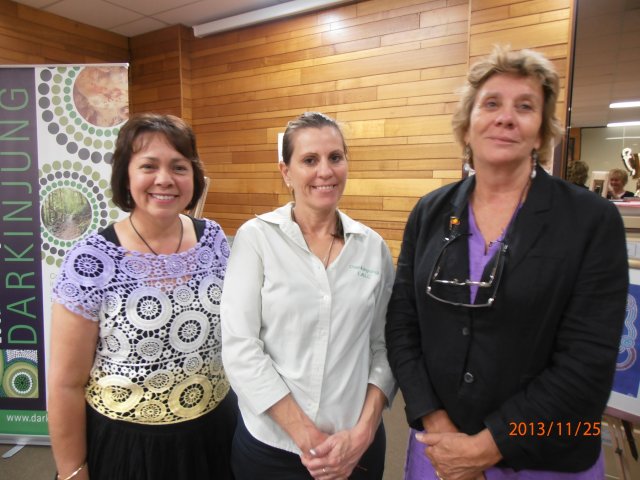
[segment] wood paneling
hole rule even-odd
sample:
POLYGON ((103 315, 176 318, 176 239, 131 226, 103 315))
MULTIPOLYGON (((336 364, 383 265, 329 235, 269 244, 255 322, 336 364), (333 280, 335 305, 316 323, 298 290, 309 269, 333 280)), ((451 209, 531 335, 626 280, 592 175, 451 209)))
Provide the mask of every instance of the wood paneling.
POLYGON ((450 123, 458 89, 468 68, 468 3, 458 1, 408 1, 374 0, 314 13, 257 27, 195 40, 191 43, 191 67, 193 120, 203 159, 213 180, 204 213, 218 219, 229 234, 233 234, 237 226, 257 213, 270 210, 290 199, 277 168, 277 134, 284 131, 287 121, 308 110, 319 110, 336 118, 342 125, 350 151, 350 174, 341 207, 355 218, 380 230, 397 256, 406 217, 420 196, 460 177, 459 149, 453 142, 450 123))
POLYGON ((498 43, 538 49, 551 58, 562 76, 561 103, 564 99, 571 11, 569 0, 370 0, 197 39, 188 27, 176 26, 129 39, 56 17, 6 0, 0 0, 0 60, 6 63, 131 62, 131 110, 171 113, 184 117, 196 131, 200 153, 212 182, 203 214, 219 221, 230 235, 247 219, 281 205, 290 198, 277 169, 277 137, 288 121, 306 110, 318 110, 335 117, 343 126, 350 153, 350 178, 340 207, 381 233, 397 257, 407 215, 420 196, 461 177, 460 147, 455 144, 451 130, 451 116, 458 102, 457 92, 471 63, 498 43))
POLYGON ((398 255, 405 219, 420 196, 461 177, 460 147, 454 143, 450 119, 458 100, 457 92, 472 61, 490 51, 494 43, 508 43, 517 48, 538 48, 553 59, 564 78, 569 30, 569 0, 537 0, 516 2, 507 0, 372 0, 191 41, 191 64, 192 119, 199 141, 201 153, 213 182, 204 213, 219 220, 230 235, 243 221, 285 202, 290 198, 278 173, 276 135, 284 130, 286 122, 306 110, 319 110, 336 118, 342 125, 349 146, 350 174, 341 207, 349 214, 378 230, 389 243, 394 255, 398 255))
MULTIPOLYGON (((553 61, 561 77, 561 84, 563 88, 566 82, 571 20, 571 0, 533 0, 517 2, 509 0, 470 0, 470 19, 469 48, 471 64, 477 58, 488 53, 495 44, 509 45, 513 48, 530 48, 540 51, 553 61)), ((557 113, 563 123, 566 113, 564 88, 561 93, 557 113)))
POLYGON ((193 38, 192 30, 183 26, 174 26, 146 34, 137 36, 130 39, 131 62, 131 83, 130 92, 131 104, 130 108, 132 113, 151 111, 161 113, 177 115, 183 118, 188 122, 192 122, 192 102, 193 94, 191 74, 192 63, 191 52, 191 46, 193 38))
POLYGON ((128 42, 127 37, 119 35, 73 21, 6 0, 0 0, 0 63, 8 65, 87 63, 117 63, 129 61, 128 42))

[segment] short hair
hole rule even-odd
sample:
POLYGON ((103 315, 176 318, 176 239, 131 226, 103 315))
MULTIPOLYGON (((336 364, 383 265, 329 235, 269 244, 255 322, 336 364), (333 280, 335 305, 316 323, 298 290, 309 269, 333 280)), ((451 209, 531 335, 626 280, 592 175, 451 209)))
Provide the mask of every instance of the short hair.
POLYGON ((468 73, 466 82, 461 91, 461 97, 452 121, 454 136, 461 145, 465 146, 464 137, 469 130, 471 113, 479 90, 488 79, 494 75, 504 73, 513 74, 523 77, 532 77, 538 79, 542 86, 544 97, 542 123, 540 128, 541 146, 538 151, 539 162, 544 165, 548 163, 552 157, 553 149, 560 139, 563 133, 563 129, 556 115, 556 107, 559 90, 559 81, 558 76, 551 62, 540 53, 527 49, 515 51, 503 46, 495 46, 491 54, 473 65, 468 73))
POLYGON ((193 196, 186 208, 188 210, 195 206, 203 193, 205 186, 204 170, 197 151, 195 135, 190 126, 181 118, 171 115, 164 115, 149 113, 143 113, 132 116, 121 128, 118 135, 112 161, 111 185, 112 195, 112 201, 125 212, 130 212, 136 207, 129 191, 129 179, 128 170, 131 157, 143 147, 138 140, 143 133, 155 133, 162 134, 173 148, 190 161, 193 169, 193 196))
POLYGON ((338 123, 332 118, 320 112, 304 112, 294 120, 288 122, 282 141, 282 155, 284 163, 289 167, 294 147, 294 135, 300 130, 308 128, 315 128, 319 129, 328 126, 336 129, 342 140, 344 154, 347 155, 347 148, 343 133, 338 123))
POLYGON ((622 180, 623 186, 624 184, 625 186, 628 181, 628 173, 624 170, 619 168, 615 168, 610 170, 608 176, 609 178, 614 177, 618 177, 622 180))
POLYGON ((577 160, 568 165, 567 172, 567 178, 570 182, 581 185, 584 185, 588 177, 589 167, 587 163, 577 160))

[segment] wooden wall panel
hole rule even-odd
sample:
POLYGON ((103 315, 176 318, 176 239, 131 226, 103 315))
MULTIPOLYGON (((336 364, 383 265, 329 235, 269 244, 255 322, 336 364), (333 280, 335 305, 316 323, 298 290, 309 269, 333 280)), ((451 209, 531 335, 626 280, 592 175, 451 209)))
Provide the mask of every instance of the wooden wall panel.
POLYGON ((192 30, 186 27, 178 25, 130 38, 131 63, 130 72, 131 83, 130 90, 131 103, 130 108, 132 113, 151 112, 170 114, 182 117, 190 123, 192 119, 192 100, 193 94, 191 76, 192 61, 191 56, 191 46, 193 38, 192 30))
MULTIPOLYGON (((397 257, 406 218, 419 196, 461 177, 460 147, 454 143, 450 123, 458 98, 456 93, 471 63, 498 43, 538 49, 551 58, 561 74, 564 101, 572 0, 370 0, 196 39, 189 27, 175 26, 129 39, 7 1, 0 0, 0 61, 5 64, 119 62, 131 62, 131 110, 172 113, 183 117, 193 125, 207 173, 213 179, 203 214, 219 221, 230 235, 247 219, 285 203, 290 198, 277 169, 277 137, 288 121, 306 110, 319 110, 336 118, 343 126, 350 152, 350 177, 341 208, 381 233, 397 257)), ((564 117, 563 103, 558 112, 564 117)))
POLYGON ((565 78, 570 16, 569 0, 371 0, 200 39, 191 42, 191 82, 193 122, 207 169, 213 180, 204 213, 219 220, 230 235, 245 220, 284 203, 290 198, 279 176, 277 164, 277 134, 284 131, 286 122, 306 110, 319 110, 336 118, 342 124, 349 147, 350 174, 341 209, 378 230, 387 239, 394 255, 398 255, 405 219, 421 195, 461 177, 460 147, 454 143, 450 119, 458 100, 457 92, 472 61, 490 51, 494 43, 508 43, 517 48, 538 48, 551 57, 565 78))
POLYGON ((83 63, 120 63, 129 61, 128 42, 127 37, 119 35, 73 21, 6 0, 0 0, 0 64, 11 65, 83 63))
POLYGON ((280 205, 290 199, 277 167, 277 134, 284 131, 287 121, 307 110, 318 110, 333 116, 342 124, 350 151, 350 175, 341 206, 347 213, 379 230, 397 255, 407 215, 420 196, 460 177, 459 149, 453 142, 450 124, 452 111, 457 101, 456 92, 468 67, 468 5, 466 1, 410 1, 374 0, 314 13, 257 27, 194 40, 191 57, 193 124, 198 136, 201 153, 213 181, 204 212, 219 221, 230 235, 243 221, 280 205))
POLYGON ((568 64, 571 21, 571 0, 532 0, 517 2, 509 0, 470 0, 470 25, 469 40, 470 62, 488 53, 495 44, 506 44, 516 48, 530 48, 540 51, 553 61, 560 76, 562 90, 559 99, 557 113, 563 124, 566 116, 565 90, 568 64))

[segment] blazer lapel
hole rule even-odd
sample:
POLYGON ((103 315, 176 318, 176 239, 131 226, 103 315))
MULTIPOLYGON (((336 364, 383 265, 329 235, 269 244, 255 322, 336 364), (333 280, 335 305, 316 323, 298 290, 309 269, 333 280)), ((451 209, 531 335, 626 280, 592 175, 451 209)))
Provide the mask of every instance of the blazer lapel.
POLYGON ((525 202, 516 218, 512 231, 507 239, 508 251, 507 268, 511 269, 516 267, 521 262, 536 243, 549 221, 553 199, 552 187, 552 182, 549 176, 541 167, 537 167, 537 174, 531 185, 525 202))
MULTIPOLYGON (((444 237, 449 240, 454 236, 462 236, 452 243, 443 257, 441 266, 445 276, 449 279, 456 277, 462 280, 469 278, 469 262, 468 239, 467 234, 469 230, 467 211, 469 196, 475 186, 475 177, 470 177, 461 183, 451 198, 448 212, 443 220, 444 237)), ((434 293, 438 293, 442 297, 458 303, 467 303, 471 300, 469 287, 450 286, 435 283, 433 285, 434 293)))
POLYGON ((475 176, 470 176, 461 183, 451 200, 451 213, 449 217, 444 220, 448 223, 445 226, 445 231, 451 234, 465 234, 469 232, 469 227, 466 213, 467 211, 469 201, 469 197, 475 187, 475 176), (456 218, 460 223, 451 229, 451 219, 456 218))

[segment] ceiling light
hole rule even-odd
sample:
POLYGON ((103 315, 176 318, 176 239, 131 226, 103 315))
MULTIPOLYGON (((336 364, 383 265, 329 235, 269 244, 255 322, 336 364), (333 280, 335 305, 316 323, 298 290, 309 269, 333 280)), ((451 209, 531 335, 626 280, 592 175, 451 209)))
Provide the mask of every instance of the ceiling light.
POLYGON ((640 107, 640 101, 626 101, 624 102, 616 102, 609 104, 609 108, 613 109, 624 108, 629 108, 640 107))
POLYGON ((294 0, 237 15, 236 15, 202 24, 193 26, 194 35, 199 38, 209 35, 273 20, 325 8, 342 3, 346 3, 353 0, 294 0))
POLYGON ((619 122, 607 123, 607 127, 635 127, 640 126, 640 120, 635 120, 632 122, 619 122))
POLYGON ((638 121, 617 122, 609 123, 608 122, 607 127, 619 127, 636 126, 640 126, 640 120, 638 121))

